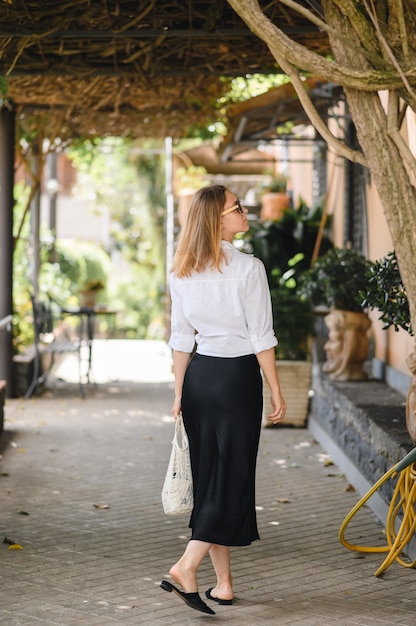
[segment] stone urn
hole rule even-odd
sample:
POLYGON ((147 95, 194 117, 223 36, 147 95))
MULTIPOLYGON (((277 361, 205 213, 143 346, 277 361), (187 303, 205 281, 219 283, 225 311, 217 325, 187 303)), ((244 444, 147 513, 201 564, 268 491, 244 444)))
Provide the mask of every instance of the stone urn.
POLYGON ((407 396, 406 405, 406 426, 409 434, 413 442, 416 443, 416 352, 412 352, 406 360, 406 363, 412 375, 411 381, 407 396))
POLYGON ((323 366, 323 371, 328 374, 331 379, 339 381, 356 380, 367 380, 367 373, 363 370, 363 366, 368 356, 369 348, 368 332, 371 326, 371 321, 366 313, 333 309, 325 318, 325 322, 328 329, 328 339, 324 346, 327 359, 323 366))

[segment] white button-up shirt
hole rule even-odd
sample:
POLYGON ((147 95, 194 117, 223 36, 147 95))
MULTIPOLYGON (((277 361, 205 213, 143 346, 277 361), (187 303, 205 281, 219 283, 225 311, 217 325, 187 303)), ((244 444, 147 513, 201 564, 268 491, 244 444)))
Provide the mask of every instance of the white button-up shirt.
POLYGON ((230 242, 222 241, 228 262, 222 265, 222 274, 216 270, 208 269, 185 278, 177 278, 174 274, 170 274, 170 291, 172 302, 170 347, 177 351, 192 353, 196 341, 198 354, 217 357, 237 357, 260 352, 278 345, 273 329, 272 311, 270 293, 264 266, 260 260, 251 255, 238 251, 230 242))

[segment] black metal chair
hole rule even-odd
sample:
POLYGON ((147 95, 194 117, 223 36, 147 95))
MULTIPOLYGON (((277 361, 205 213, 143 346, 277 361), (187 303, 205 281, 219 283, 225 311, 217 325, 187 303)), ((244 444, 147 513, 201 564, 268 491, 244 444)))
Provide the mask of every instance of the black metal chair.
POLYGON ((33 377, 30 385, 25 394, 25 399, 29 399, 38 385, 45 384, 55 362, 55 355, 60 354, 72 353, 76 355, 78 359, 79 385, 80 396, 85 399, 85 393, 82 378, 82 364, 81 351, 82 343, 81 338, 71 338, 67 330, 64 326, 55 327, 52 305, 50 298, 43 300, 36 299, 35 296, 31 295, 33 318, 35 355, 33 377), (42 356, 46 354, 50 355, 50 362, 45 372, 42 362, 42 356))

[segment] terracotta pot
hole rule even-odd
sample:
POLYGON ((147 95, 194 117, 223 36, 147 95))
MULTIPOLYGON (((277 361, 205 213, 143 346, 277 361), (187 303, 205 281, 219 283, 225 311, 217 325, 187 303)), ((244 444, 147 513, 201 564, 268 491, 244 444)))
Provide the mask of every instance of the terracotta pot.
POLYGON ((80 305, 83 307, 90 308, 94 308, 96 304, 98 294, 98 290, 90 290, 86 291, 81 291, 80 294, 80 305))
POLYGON ((260 218, 263 221, 277 221, 281 219, 285 211, 289 207, 290 201, 289 196, 284 193, 270 192, 271 193, 266 193, 262 196, 260 218))

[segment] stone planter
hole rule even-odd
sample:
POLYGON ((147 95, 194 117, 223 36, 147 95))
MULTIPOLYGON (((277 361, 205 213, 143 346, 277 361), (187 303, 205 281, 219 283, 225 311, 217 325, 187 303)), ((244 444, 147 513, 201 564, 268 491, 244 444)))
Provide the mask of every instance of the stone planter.
MULTIPOLYGON (((287 404, 286 416, 281 426, 289 426, 303 427, 306 425, 309 406, 309 398, 311 386, 311 377, 312 363, 309 361, 301 361, 279 360, 277 366, 280 383, 283 396, 287 404)), ((263 427, 274 427, 274 425, 266 416, 271 413, 270 391, 266 382, 263 378, 263 427)))
POLYGON ((367 374, 362 368, 368 356, 369 348, 368 330, 371 326, 371 321, 366 313, 334 309, 324 318, 328 329, 328 340, 324 347, 327 359, 323 366, 323 371, 328 374, 331 379, 340 381, 355 380, 367 380, 367 374))

